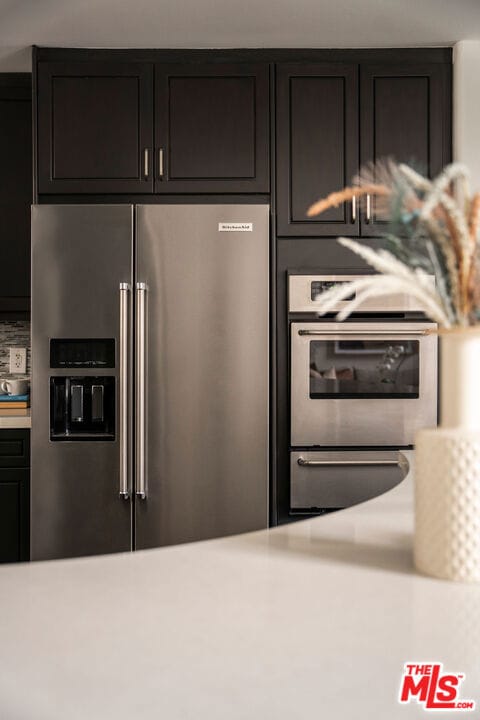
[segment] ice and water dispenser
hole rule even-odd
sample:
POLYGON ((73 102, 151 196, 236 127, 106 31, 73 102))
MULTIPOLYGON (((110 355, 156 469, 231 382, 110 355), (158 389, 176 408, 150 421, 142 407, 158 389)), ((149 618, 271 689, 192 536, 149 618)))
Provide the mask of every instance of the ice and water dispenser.
POLYGON ((104 372, 115 368, 115 339, 51 339, 50 344, 50 369, 70 369, 73 374, 51 375, 50 380, 50 439, 56 441, 115 440, 115 376, 104 372), (86 369, 95 371, 94 374, 84 374, 86 369))

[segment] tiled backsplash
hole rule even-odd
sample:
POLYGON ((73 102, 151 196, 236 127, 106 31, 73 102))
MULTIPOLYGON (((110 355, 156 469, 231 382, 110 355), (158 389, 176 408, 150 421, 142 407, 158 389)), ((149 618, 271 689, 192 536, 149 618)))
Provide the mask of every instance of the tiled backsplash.
MULTIPOLYGON (((0 321, 0 378, 9 374, 9 347, 27 347, 27 376, 30 376, 31 368, 31 354, 30 325, 30 321, 0 321)), ((21 378, 26 376, 19 375, 15 377, 21 378)))

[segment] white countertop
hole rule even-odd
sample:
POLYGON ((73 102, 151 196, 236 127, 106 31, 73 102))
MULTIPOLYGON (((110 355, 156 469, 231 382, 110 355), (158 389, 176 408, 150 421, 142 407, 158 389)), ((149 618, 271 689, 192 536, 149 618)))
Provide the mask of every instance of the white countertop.
MULTIPOLYGON (((0 716, 13 720, 142 720, 146 718, 172 720, 260 720, 296 718, 367 719, 418 718, 431 715, 416 704, 401 705, 396 701, 404 662, 441 661, 449 671, 467 673, 459 696, 480 702, 480 586, 454 584, 417 575, 412 568, 412 476, 385 495, 348 510, 274 529, 223 539, 136 553, 0 567, 0 716)), ((455 717, 478 717, 480 705, 474 713, 455 713, 455 717)))
POLYGON ((20 409, 0 409, 0 429, 21 428, 31 428, 31 410, 29 409, 24 410, 20 409))

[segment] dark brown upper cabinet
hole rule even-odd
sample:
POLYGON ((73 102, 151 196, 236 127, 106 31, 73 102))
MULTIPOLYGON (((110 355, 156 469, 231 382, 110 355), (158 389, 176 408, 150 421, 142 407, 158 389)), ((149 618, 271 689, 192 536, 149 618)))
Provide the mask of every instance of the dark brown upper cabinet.
POLYGON ((267 64, 240 64, 193 63, 178 65, 158 64, 155 71, 155 193, 267 193, 269 189, 269 69, 267 64))
MULTIPOLYGON (((451 158, 450 137, 450 100, 449 67, 442 64, 427 63, 423 64, 404 64, 362 65, 360 69, 360 160, 362 165, 388 157, 409 164, 423 174, 434 177, 451 158)), ((375 199, 371 197, 369 217, 366 211, 361 214, 361 235, 379 235, 385 228, 385 224, 376 214, 375 199)))
POLYGON ((39 62, 37 76, 38 193, 148 193, 153 191, 152 152, 153 147, 153 64, 132 62, 39 62))
POLYGON ((311 219, 306 217, 307 208, 313 201, 349 184, 359 167, 388 156, 399 162, 405 162, 433 177, 451 158, 450 136, 450 65, 443 63, 399 63, 389 62, 378 65, 280 65, 277 75, 277 143, 278 231, 279 236, 376 236, 386 229, 377 215, 374 198, 362 204, 361 210, 346 203, 311 219), (359 88, 356 81, 358 70, 360 74, 359 88))
POLYGON ((279 64, 277 71, 277 179, 278 235, 283 236, 332 236, 342 234, 359 235, 359 214, 350 203, 331 209, 317 217, 307 218, 307 209, 314 201, 347 184, 358 168, 358 91, 357 84, 358 66, 337 64, 297 64, 279 64))
POLYGON ((11 319, 28 315, 30 308, 30 206, 32 202, 32 121, 31 76, 26 74, 0 74, 0 254, 4 271, 0 287, 0 317, 11 319))

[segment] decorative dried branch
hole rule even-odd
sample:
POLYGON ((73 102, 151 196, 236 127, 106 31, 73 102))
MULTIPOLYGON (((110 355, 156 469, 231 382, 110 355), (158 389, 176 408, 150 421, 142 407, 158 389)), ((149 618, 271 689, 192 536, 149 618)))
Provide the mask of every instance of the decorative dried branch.
POLYGON ((320 214, 330 208, 337 207, 344 202, 351 201, 354 197, 359 198, 368 194, 379 196, 386 196, 390 194, 390 190, 386 186, 372 184, 364 187, 347 187, 340 191, 332 193, 325 198, 316 202, 307 210, 307 216, 312 217, 320 214))
POLYGON ((414 187, 420 190, 424 191, 428 191, 431 189, 432 185, 431 181, 421 175, 407 165, 405 164, 399 164, 398 169, 412 185, 414 187))
POLYGON ((480 307, 480 259, 477 253, 475 255, 471 267, 471 271, 469 281, 469 292, 471 304, 470 316, 470 321, 475 324, 479 322, 480 318, 478 314, 480 307))
POLYGON ((460 294, 459 279, 458 258, 450 238, 440 224, 436 217, 437 213, 421 220, 425 227, 430 238, 439 248, 442 254, 448 274, 448 282, 450 287, 451 299, 453 307, 458 311, 460 307, 460 294))
MULTIPOLYGON (((464 257, 460 232, 446 208, 437 206, 426 212, 426 203, 423 203, 423 210, 421 214, 421 219, 429 232, 431 237, 439 246, 443 254, 448 271, 454 306, 460 307, 465 305, 465 285, 463 280, 460 287, 459 278, 464 261, 464 257), (445 235, 437 219, 443 220, 450 234, 450 238, 445 235)), ((442 189, 450 184, 453 177, 465 178, 465 167, 459 164, 448 166, 437 181, 433 183, 405 164, 399 164, 399 170, 410 183, 418 190, 424 193, 429 193, 430 202, 437 191, 439 199, 443 198, 451 209, 451 198, 445 198, 442 189)), ((468 179, 464 186, 468 187, 468 179)), ((461 232, 466 229, 462 225, 461 232)))
POLYGON ((430 313, 434 312, 437 317, 442 316, 444 326, 450 326, 449 309, 444 304, 443 300, 436 290, 429 275, 420 269, 412 270, 387 251, 383 250, 376 251, 348 238, 340 237, 337 242, 348 248, 368 262, 374 269, 391 279, 395 277, 410 287, 410 293, 419 298, 424 306, 430 308, 430 313))
POLYGON ((452 325, 456 323, 457 319, 454 307, 447 283, 449 279, 449 275, 445 276, 440 265, 435 245, 433 241, 430 238, 426 240, 426 246, 428 255, 434 274, 436 282, 437 290, 442 299, 445 310, 452 325))
POLYGON ((358 174, 353 177, 353 185, 360 187, 365 187, 375 185, 381 185, 386 187, 392 189, 398 184, 398 166, 393 159, 387 157, 376 161, 367 163, 362 166, 358 174))
POLYGON ((368 298, 388 295, 394 292, 402 292, 416 298, 424 309, 426 315, 443 327, 448 328, 451 326, 449 320, 442 307, 438 304, 421 288, 413 282, 393 275, 382 274, 371 278, 370 286, 363 291, 358 293, 356 298, 349 307, 344 308, 337 316, 338 320, 342 321, 368 298))
POLYGON ((377 297, 389 295, 393 292, 403 292, 415 297, 424 308, 427 315, 444 327, 451 327, 450 321, 440 305, 433 299, 417 283, 395 275, 381 274, 367 277, 334 287, 321 294, 315 301, 320 315, 331 311, 339 301, 346 299, 354 293, 357 297, 337 314, 337 320, 342 321, 369 297, 377 297))
POLYGON ((453 163, 446 166, 440 175, 435 179, 431 185, 431 191, 424 204, 424 213, 426 214, 430 213, 437 204, 439 204, 441 197, 453 181, 462 178, 469 178, 469 173, 468 169, 465 165, 458 163, 453 163))
POLYGON ((480 227, 480 193, 476 193, 472 198, 469 210, 468 225, 471 244, 471 247, 475 248, 480 227))
MULTIPOLYGON (((424 177, 405 164, 398 165, 389 159, 365 166, 354 180, 354 184, 315 203, 308 212, 309 218, 343 202, 368 195, 376 196, 376 213, 384 207, 389 225, 384 239, 391 251, 375 250, 345 238, 339 238, 339 242, 359 255, 382 275, 357 281, 357 296, 339 316, 341 318, 372 294, 384 292, 396 288, 417 298, 427 314, 445 327, 480 324, 480 193, 470 196, 468 170, 462 164, 451 164, 433 181, 424 177), (437 286, 432 285, 430 275, 433 271, 437 286)), ((334 305, 332 298, 338 297, 339 288, 321 295, 331 309, 334 305)), ((343 287, 344 299, 351 293, 352 285, 343 287)))

